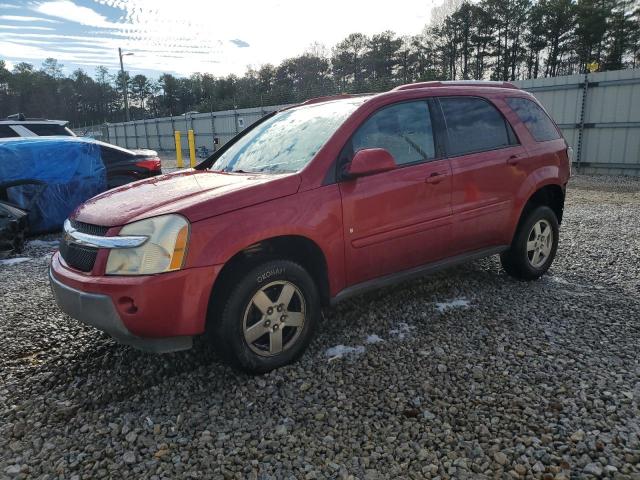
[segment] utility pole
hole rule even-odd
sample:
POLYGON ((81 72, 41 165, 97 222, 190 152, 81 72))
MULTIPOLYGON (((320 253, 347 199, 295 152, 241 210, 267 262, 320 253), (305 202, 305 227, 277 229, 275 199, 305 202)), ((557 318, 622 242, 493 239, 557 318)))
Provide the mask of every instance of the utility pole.
POLYGON ((122 50, 119 46, 118 50, 121 72, 121 78, 123 89, 124 94, 125 114, 125 121, 130 121, 130 115, 128 101, 128 90, 127 83, 123 66, 123 56, 132 55, 134 53, 130 52, 122 54, 122 50))

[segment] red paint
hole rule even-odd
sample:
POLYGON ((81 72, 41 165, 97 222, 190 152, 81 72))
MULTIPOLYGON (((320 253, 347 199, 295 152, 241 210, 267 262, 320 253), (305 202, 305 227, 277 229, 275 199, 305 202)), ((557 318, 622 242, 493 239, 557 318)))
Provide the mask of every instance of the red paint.
POLYGON ((451 239, 451 178, 448 160, 439 160, 396 169, 391 171, 340 183, 344 216, 344 233, 348 284, 353 284, 440 259, 445 256, 447 245, 451 239), (440 182, 433 184, 426 183, 432 178, 440 178, 440 182), (434 173, 440 175, 432 177, 434 173))
POLYGON ((348 168, 348 176, 355 177, 384 172, 396 168, 396 164, 392 155, 384 149, 380 148, 374 148, 370 149, 364 149, 356 152, 348 168))
POLYGON ((52 265, 54 276, 64 283, 79 290, 110 295, 129 330, 142 337, 154 337, 199 334, 204 329, 208 300, 218 274, 228 259, 252 244, 277 236, 296 235, 312 240, 321 250, 327 263, 330 295, 334 296, 350 285, 480 248, 509 244, 526 201, 539 189, 549 184, 564 187, 570 174, 564 139, 536 144, 525 126, 502 99, 509 96, 534 97, 511 87, 461 86, 428 83, 423 86, 395 90, 375 96, 364 103, 346 120, 303 171, 284 175, 235 174, 189 170, 156 177, 109 191, 81 205, 72 216, 82 222, 112 227, 107 235, 115 235, 125 223, 167 213, 180 213, 191 221, 191 235, 184 269, 176 272, 140 277, 104 277, 107 250, 100 251, 92 273, 87 274, 72 270, 56 253, 52 265), (486 98, 502 111, 521 143, 502 149, 405 166, 392 166, 384 152, 365 153, 350 169, 357 177, 326 183, 338 155, 359 125, 378 108, 401 101, 451 95, 472 95, 486 98))

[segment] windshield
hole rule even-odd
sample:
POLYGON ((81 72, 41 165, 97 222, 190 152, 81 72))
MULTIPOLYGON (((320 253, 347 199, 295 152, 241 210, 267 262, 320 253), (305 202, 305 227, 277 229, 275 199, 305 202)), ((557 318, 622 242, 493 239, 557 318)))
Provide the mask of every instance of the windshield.
POLYGON ((241 138, 217 159, 211 169, 228 172, 273 173, 296 172, 306 166, 329 138, 352 112, 369 97, 359 97, 351 99, 298 107, 280 112, 256 127, 241 138))

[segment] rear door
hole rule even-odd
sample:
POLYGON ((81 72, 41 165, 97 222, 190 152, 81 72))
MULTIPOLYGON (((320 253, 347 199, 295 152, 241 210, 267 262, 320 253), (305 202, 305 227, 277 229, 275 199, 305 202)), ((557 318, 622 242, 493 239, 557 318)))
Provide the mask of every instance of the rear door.
POLYGON ((495 105, 486 98, 470 96, 450 96, 439 98, 447 132, 447 153, 451 163, 452 179, 452 248, 457 254, 510 243, 509 236, 511 215, 517 190, 524 179, 515 165, 525 157, 527 151, 519 143, 510 125, 495 105))
POLYGON ((397 169, 355 179, 343 179, 340 184, 343 208, 343 219, 348 280, 351 285, 434 261, 443 257, 450 237, 450 208, 451 180, 449 162, 440 155, 434 139, 434 131, 429 102, 422 100, 396 104, 382 108, 369 117, 356 132, 349 143, 347 157, 363 148, 385 148, 395 157, 397 169))

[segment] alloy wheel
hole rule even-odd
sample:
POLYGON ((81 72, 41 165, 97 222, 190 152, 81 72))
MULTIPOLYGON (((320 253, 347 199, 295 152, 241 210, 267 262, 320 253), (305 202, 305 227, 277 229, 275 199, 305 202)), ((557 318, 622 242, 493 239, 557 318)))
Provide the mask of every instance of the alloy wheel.
POLYGON ((304 327, 306 316, 306 308, 304 298, 299 288, 291 282, 284 280, 277 280, 262 287, 254 294, 245 310, 243 321, 243 332, 246 343, 253 352, 261 356, 272 356, 277 355, 290 348, 295 344, 304 327))
POLYGON ((553 235, 553 230, 549 222, 544 219, 539 219, 533 226, 529 233, 526 246, 527 256, 532 267, 537 268, 541 268, 548 259, 551 254, 554 240, 553 235))

